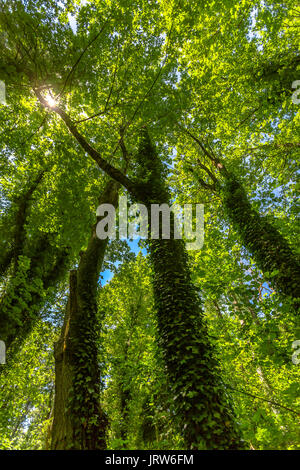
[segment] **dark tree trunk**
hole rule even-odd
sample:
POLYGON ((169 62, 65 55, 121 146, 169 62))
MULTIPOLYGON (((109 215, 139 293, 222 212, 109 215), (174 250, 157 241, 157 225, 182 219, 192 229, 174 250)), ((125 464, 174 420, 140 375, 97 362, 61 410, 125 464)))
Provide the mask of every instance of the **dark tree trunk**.
POLYGON ((5 292, 0 301, 0 338, 5 342, 7 353, 12 348, 15 352, 20 346, 31 330, 38 316, 44 301, 44 295, 48 290, 56 285, 66 272, 69 259, 69 252, 67 248, 55 249, 51 246, 49 238, 45 233, 36 243, 32 250, 29 260, 30 266, 28 270, 24 272, 17 267, 15 275, 8 284, 5 292))
MULTIPOLYGON (((124 441, 126 441, 128 434, 128 427, 129 411, 130 403, 132 399, 130 388, 130 384, 127 376, 126 375, 126 370, 128 373, 128 366, 127 362, 128 358, 128 346, 126 343, 124 354, 124 363, 123 368, 118 371, 119 394, 120 400, 120 412, 121 416, 120 429, 120 438, 124 441)), ((126 448, 125 444, 123 448, 126 448)))
MULTIPOLYGON (((9 272, 7 285, 0 301, 0 339, 6 343, 7 362, 9 362, 31 330, 37 318, 43 303, 44 295, 51 287, 55 286, 66 272, 69 259, 69 252, 68 248, 56 249, 51 244, 51 236, 42 233, 36 241, 28 239, 25 228, 32 196, 43 178, 46 170, 42 170, 28 188, 13 202, 11 213, 2 223, 10 221, 9 234, 10 239, 2 245, 0 257, 1 264, 0 273, 5 275, 9 267, 14 266, 9 272), (24 270, 21 266, 21 255, 30 263, 29 270, 24 270)), ((5 367, 1 367, 2 372, 5 367)))
POLYGON ((0 275, 3 276, 7 271, 13 260, 14 263, 14 268, 16 269, 19 256, 22 254, 26 238, 25 224, 30 206, 31 199, 34 192, 37 188, 45 173, 45 170, 42 170, 26 191, 23 192, 13 203, 13 207, 16 206, 15 211, 16 211, 11 220, 10 214, 4 218, 2 225, 9 225, 9 239, 3 241, 0 251, 0 275), (10 226, 14 226, 11 233, 10 226))
POLYGON ((221 195, 227 216, 240 237, 243 244, 253 257, 257 265, 262 271, 271 284, 279 293, 292 300, 294 309, 298 312, 300 303, 300 261, 287 242, 277 229, 262 216, 254 210, 246 195, 244 188, 233 175, 227 174, 225 178, 225 183, 224 187, 221 191, 221 195))
MULTIPOLYGON (((154 288, 155 304, 157 312, 159 340, 162 348, 174 399, 175 408, 179 423, 179 428, 185 441, 187 448, 200 449, 241 449, 245 446, 235 425, 232 410, 221 381, 218 363, 214 356, 213 346, 210 340, 204 316, 201 307, 199 297, 191 280, 187 254, 183 241, 173 239, 171 231, 171 239, 149 240, 150 257, 154 272, 154 288)), ((144 172, 143 184, 145 197, 144 201, 150 214, 150 203, 169 203, 169 197, 162 176, 162 167, 160 162, 146 132, 145 132, 141 142, 138 158, 140 166, 140 172, 144 172)), ((142 175, 138 175, 140 181, 142 175)))
POLYGON ((151 240, 150 245, 150 256, 154 270, 154 290, 160 340, 170 380, 173 390, 174 402, 184 438, 188 448, 209 449, 239 449, 244 447, 234 423, 233 414, 220 378, 220 372, 209 336, 197 293, 191 282, 187 256, 183 242, 179 240, 151 240))
MULTIPOLYGON (((86 450, 105 449, 105 439, 107 420, 100 406, 100 374, 97 343, 97 306, 96 299, 99 277, 108 240, 100 240, 96 235, 96 226, 94 226, 88 247, 81 257, 78 269, 71 272, 70 279, 70 292, 64 324, 59 341, 55 344, 55 399, 51 449, 73 449, 86 450)), ((107 186, 101 199, 100 203, 109 203, 117 207, 118 185, 111 181, 107 186)))
POLYGON ((193 169, 191 169, 201 186, 207 189, 216 191, 217 190, 222 200, 226 215, 239 235, 244 246, 253 257, 256 263, 272 286, 280 293, 291 301, 292 308, 298 313, 300 304, 300 259, 274 225, 256 211, 249 200, 241 182, 232 172, 228 171, 224 163, 210 150, 208 150, 200 140, 188 131, 185 132, 198 144, 205 156, 209 159, 224 178, 224 183, 219 182, 215 175, 202 163, 198 161, 198 166, 206 171, 207 174, 213 182, 213 184, 208 184, 198 177, 193 169))

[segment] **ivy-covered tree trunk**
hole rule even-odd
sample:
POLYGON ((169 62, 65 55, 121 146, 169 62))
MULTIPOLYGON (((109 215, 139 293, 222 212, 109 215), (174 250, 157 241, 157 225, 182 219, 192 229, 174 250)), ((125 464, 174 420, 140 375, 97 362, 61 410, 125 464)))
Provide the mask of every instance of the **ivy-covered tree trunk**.
POLYGON ((227 174, 225 178, 225 184, 221 191, 222 200, 224 205, 227 216, 240 236, 243 244, 253 257, 258 267, 262 270, 272 286, 282 294, 292 300, 294 309, 298 312, 300 303, 300 263, 299 258, 293 251, 285 239, 274 226, 258 213, 253 208, 247 197, 244 188, 236 178, 232 174, 227 174))
MULTIPOLYGON (((6 285, 0 300, 0 339, 5 342, 7 354, 7 362, 9 363, 11 359, 31 330, 34 323, 37 318, 48 290, 56 285, 65 273, 69 259, 69 248, 57 248, 51 245, 51 235, 45 233, 41 234, 34 240, 27 235, 25 226, 27 221, 33 195, 42 180, 46 170, 42 170, 32 182, 27 184, 27 188, 19 196, 14 198, 11 208, 1 221, 4 234, 0 251, 0 274, 5 275, 6 285)), ((0 370, 5 370, 1 366, 0 370)))
POLYGON ((54 249, 51 245, 48 235, 44 233, 35 243, 30 249, 31 257, 27 251, 28 256, 24 255, 19 257, 14 276, 9 280, 5 291, 0 301, 0 338, 5 342, 7 353, 12 348, 15 352, 20 346, 31 330, 38 316, 44 301, 47 292, 56 285, 66 272, 69 259, 69 253, 67 248, 54 249))
POLYGON ((32 196, 40 183, 45 173, 43 169, 25 191, 13 201, 11 213, 7 214, 1 221, 2 233, 2 237, 0 249, 0 275, 3 276, 7 271, 12 261, 14 261, 15 270, 17 264, 18 258, 22 253, 26 237, 25 225, 29 209, 32 196))
MULTIPOLYGON (((236 427, 231 407, 221 381, 218 363, 214 356, 213 345, 209 337, 207 326, 201 307, 199 297, 191 279, 187 253, 183 241, 172 238, 173 233, 171 229, 171 239, 153 239, 149 241, 150 257, 154 272, 154 294, 157 313, 159 339, 163 352, 167 371, 172 389, 174 404, 180 430, 188 449, 242 449, 244 444, 236 427)), ((145 196, 144 202, 148 207, 149 215, 151 203, 169 203, 169 196, 163 180, 162 165, 150 141, 148 134, 144 131, 138 155, 139 170, 138 180, 143 187, 145 196)))
MULTIPOLYGON (((98 359, 97 336, 97 306, 96 299, 99 276, 104 257, 108 239, 101 240, 97 237, 95 224, 86 250, 81 257, 78 269, 70 272, 70 291, 66 314, 64 323, 59 341, 55 345, 55 399, 51 449, 71 449, 86 450, 105 449, 105 439, 107 420, 100 406, 100 372, 98 359)), ((118 193, 118 185, 111 181, 106 187, 102 197, 100 203, 109 203, 116 206, 118 193)))
POLYGON ((191 281, 186 251, 183 242, 179 240, 151 240, 150 245, 150 256, 154 270, 154 290, 158 321, 159 335, 164 357, 173 391, 175 409, 179 420, 187 448, 210 449, 242 449, 243 445, 235 425, 231 407, 220 379, 220 372, 218 364, 214 356, 213 345, 209 337, 207 327, 197 293, 191 281))
POLYGON ((198 162, 199 167, 204 169, 214 184, 209 184, 205 182, 195 174, 194 169, 191 169, 201 186, 207 189, 218 191, 223 203, 226 215, 239 235, 244 246, 253 257, 258 267, 264 274, 266 278, 275 289, 291 301, 292 308, 298 313, 300 304, 300 261, 299 256, 295 253, 286 240, 274 225, 256 211, 249 200, 242 184, 236 176, 232 172, 228 171, 223 161, 219 158, 210 150, 208 150, 200 140, 188 131, 185 132, 198 144, 202 151, 210 160, 223 177, 223 183, 217 180, 216 176, 202 163, 198 162))

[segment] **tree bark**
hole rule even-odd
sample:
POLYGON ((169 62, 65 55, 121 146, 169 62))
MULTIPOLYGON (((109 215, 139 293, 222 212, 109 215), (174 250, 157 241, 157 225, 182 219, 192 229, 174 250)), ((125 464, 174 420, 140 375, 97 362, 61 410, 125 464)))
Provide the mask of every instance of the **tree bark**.
MULTIPOLYGON (((241 449, 245 447, 235 423, 232 410, 220 378, 219 364, 216 360, 197 292, 192 283, 186 249, 183 241, 174 239, 171 230, 171 239, 149 240, 150 257, 154 272, 153 284, 154 288, 155 306, 157 311, 159 340, 163 351, 167 372, 170 380, 179 427, 188 449, 241 449)), ((140 146, 138 161, 144 174, 144 203, 148 206, 149 214, 151 203, 169 203, 169 197, 161 172, 162 166, 145 130, 140 146)))
POLYGON ((287 241, 280 233, 277 228, 255 210, 249 200, 242 184, 232 172, 228 171, 223 161, 215 155, 213 151, 206 148, 201 140, 186 130, 185 132, 198 144, 202 152, 211 162, 224 179, 224 182, 218 181, 208 168, 198 161, 198 165, 207 172, 207 174, 213 181, 213 185, 203 185, 203 180, 197 178, 200 184, 207 189, 217 190, 222 200, 226 215, 239 235, 244 246, 253 257, 258 267, 264 274, 266 278, 274 288, 285 297, 291 300, 291 305, 295 312, 299 314, 300 298, 300 259, 290 246, 287 241))
MULTIPOLYGON (((45 169, 38 174, 38 175, 26 191, 25 191, 13 202, 16 206, 16 212, 13 217, 14 221, 13 227, 13 231, 10 235, 10 239, 5 241, 1 247, 0 256, 0 276, 3 276, 7 271, 12 261, 14 261, 14 269, 16 269, 18 258, 22 253, 26 238, 25 225, 28 214, 31 199, 34 192, 37 188, 45 173, 45 169)), ((3 224, 7 224, 11 225, 12 222, 5 217, 3 224)))
POLYGON ((273 225, 253 209, 241 184, 233 175, 228 174, 225 179, 225 184, 221 191, 221 195, 227 216, 240 236, 243 244, 253 257, 257 265, 262 271, 267 279, 273 287, 286 297, 292 299, 292 304, 297 313, 299 311, 300 285, 300 264, 299 259, 293 251, 285 239, 273 225))
MULTIPOLYGON (((98 357, 97 336, 97 304, 96 299, 99 277, 108 241, 97 238, 95 224, 86 250, 81 257, 77 270, 70 271, 70 293, 63 327, 60 338, 55 345, 55 390, 54 413, 51 448, 67 450, 71 449, 86 450, 105 449, 105 438, 107 423, 107 419, 100 406, 100 373, 98 357)), ((108 203, 117 206, 118 184, 109 182, 99 203, 108 203)))
POLYGON ((24 271, 17 269, 14 276, 8 284, 5 292, 0 301, 0 338, 5 342, 7 353, 12 348, 15 352, 20 346, 31 330, 38 316, 44 300, 44 295, 49 289, 57 284, 66 271, 69 258, 69 253, 67 248, 55 249, 51 246, 48 235, 46 234, 38 239, 32 252, 30 258, 27 257, 30 264, 28 271, 24 271))

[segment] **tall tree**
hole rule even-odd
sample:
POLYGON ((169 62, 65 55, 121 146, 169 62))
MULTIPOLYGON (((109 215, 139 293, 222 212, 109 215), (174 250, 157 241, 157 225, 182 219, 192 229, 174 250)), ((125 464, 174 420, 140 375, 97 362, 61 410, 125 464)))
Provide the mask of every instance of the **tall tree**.
MULTIPOLYGON (((23 180, 32 182, 43 168, 51 167, 31 197, 36 209, 26 216, 27 245, 23 247, 27 254, 19 259, 15 277, 8 271, 13 301, 6 304, 22 323, 26 309, 22 301, 29 292, 37 306, 36 289, 46 301, 31 335, 38 335, 38 323, 52 322, 56 304, 55 289, 42 290, 41 279, 60 250, 70 247, 70 263, 76 269, 79 251, 88 246, 86 227, 94 222, 93 213, 105 173, 124 187, 133 200, 147 204, 173 201, 205 204, 205 241, 202 250, 186 254, 183 243, 177 240, 152 240, 147 247, 152 264, 157 318, 159 322, 159 345, 164 354, 168 381, 177 414, 168 410, 164 422, 173 415, 172 431, 164 442, 156 437, 158 409, 153 414, 153 389, 148 387, 143 408, 148 415, 143 424, 139 412, 135 429, 139 435, 122 441, 122 446, 151 446, 156 441, 161 448, 217 448, 247 446, 254 448, 294 448, 298 445, 295 431, 297 372, 292 347, 298 335, 290 299, 299 295, 284 274, 285 263, 282 257, 274 258, 274 245, 289 258, 288 272, 298 279, 293 245, 297 243, 297 176, 299 111, 295 86, 299 61, 298 43, 299 9, 295 0, 281 2, 244 0, 190 2, 126 0, 87 2, 40 0, 35 1, 11 0, 0 3, 0 78, 6 85, 6 105, 0 105, 0 172, 1 210, 13 200, 13 194, 23 180), (199 137, 207 153, 201 158, 182 128, 199 137), (246 445, 236 432, 227 398, 230 391, 235 395, 232 404, 246 445), (254 244, 248 229, 245 212, 252 222, 259 242, 254 244), (147 126, 153 146, 145 134, 139 150, 137 144, 140 129, 147 126), (212 349, 217 349, 224 360, 216 362, 212 349), (202 403, 208 403, 208 413, 201 415, 202 403), (217 164, 209 156, 221 156, 217 164), (214 394, 209 402, 206 391, 214 394), (272 394, 264 386, 268 381, 272 394), (191 425, 184 428, 186 417, 191 425)), ((4 446, 40 447, 42 443, 26 431, 34 403, 38 403, 37 416, 45 416, 40 400, 16 394, 16 412, 9 407, 9 417, 2 411, 8 431, 4 436, 4 446), (24 432, 24 438, 10 440, 9 433, 24 432)), ((114 380, 106 381, 105 399, 113 395, 116 382, 126 392, 128 383, 126 373, 131 352, 127 349, 126 359, 115 368, 114 380)), ((0 381, 4 390, 9 379, 8 392, 13 394, 13 377, 19 370, 13 360, 13 368, 0 381)), ((129 424, 133 394, 125 392, 122 409, 129 424)), ((110 429, 118 429, 119 414, 105 404, 114 422, 110 429)), ((80 427, 78 447, 89 445, 80 427)), ((78 271, 71 290, 76 292, 74 306, 78 297, 78 271)), ((26 369, 44 387, 39 372, 26 369)), ((1 294, 6 292, 6 274, 0 281, 1 294)), ((33 388, 21 384, 17 383, 25 393, 35 393, 33 388)), ((160 397, 164 397, 166 383, 158 380, 161 390, 160 397)), ((50 391, 41 390, 41 397, 50 396, 50 391)), ((124 257, 124 250, 118 245, 119 257, 124 257)), ((5 392, 3 406, 11 400, 5 392)), ((11 320, 9 313, 5 322, 8 326, 11 320)), ((114 345, 112 355, 120 350, 114 345)), ((32 432, 39 432, 35 423, 32 432)), ((142 338, 137 349, 143 348, 142 338)))
MULTIPOLYGON (((227 216, 240 237, 244 246, 252 255, 257 265, 263 272, 272 286, 292 301, 292 306, 298 314, 299 310, 300 288, 300 262, 298 254, 291 247, 276 227, 254 209, 249 200, 241 182, 235 174, 227 170, 225 163, 203 144, 200 139, 187 132, 197 143, 204 156, 222 176, 222 181, 213 173, 206 164, 198 160, 198 167, 206 172, 206 178, 211 182, 206 182, 196 174, 196 178, 202 187, 207 190, 217 191, 221 198, 227 216)), ((195 174, 194 168, 191 166, 191 171, 195 174)))
MULTIPOLYGON (((202 313, 199 298, 191 280, 187 254, 182 240, 176 240, 174 236, 174 215, 173 218, 173 231, 169 240, 162 238, 162 232, 158 240, 149 240, 149 250, 154 272, 153 286, 155 303, 157 311, 159 335, 170 380, 175 406, 187 447, 202 449, 238 449, 244 447, 233 418, 231 407, 220 379, 218 364, 214 356, 213 345, 209 337, 206 322, 202 313)), ((142 135, 138 152, 139 175, 144 177, 143 186, 145 195, 143 200, 151 214, 151 204, 169 204, 170 200, 167 189, 163 181, 162 165, 150 140, 148 133, 145 129, 142 135)))
MULTIPOLYGON (((97 304, 96 300, 99 276, 104 258, 108 239, 100 240, 96 234, 96 225, 94 225, 87 248, 81 256, 78 269, 70 272, 70 292, 63 326, 60 337, 55 346, 55 396, 51 448, 68 450, 72 449, 91 450, 107 448, 105 438, 107 421, 99 402, 100 398, 100 375, 97 344, 97 304)), ((100 199, 100 203, 106 203, 117 206, 118 186, 115 182, 108 182, 100 199)))

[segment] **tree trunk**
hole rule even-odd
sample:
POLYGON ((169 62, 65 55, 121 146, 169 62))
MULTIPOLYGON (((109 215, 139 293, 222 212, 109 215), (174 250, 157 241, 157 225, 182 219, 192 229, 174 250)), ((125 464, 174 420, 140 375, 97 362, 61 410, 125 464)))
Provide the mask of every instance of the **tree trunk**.
MULTIPOLYGON (((11 230, 9 226, 9 240, 1 247, 0 260, 0 274, 5 275, 12 264, 13 269, 9 275, 9 279, 0 301, 0 339, 6 343, 7 363, 20 347, 32 328, 41 308, 45 292, 50 288, 56 285, 65 273, 69 259, 69 252, 68 248, 56 249, 51 244, 51 237, 47 234, 41 234, 34 242, 27 237, 25 228, 32 196, 40 183, 46 171, 42 170, 25 191, 18 197, 14 199, 14 207, 8 218, 14 221, 11 230), (24 268, 27 261, 28 267, 24 268)), ((7 224, 11 225, 13 221, 4 219, 2 225, 7 224)), ((0 371, 5 370, 1 366, 0 371)))
MULTIPOLYGON (((176 413, 179 421, 179 426, 187 447, 193 449, 241 449, 245 447, 236 428, 231 408, 221 381, 219 367, 216 360, 197 292, 191 280, 187 254, 183 241, 174 239, 171 231, 171 239, 149 240, 150 257, 154 272, 154 288, 155 304, 157 312, 159 340, 162 348, 167 371, 170 380, 176 413)), ((161 164, 146 132, 145 131, 141 142, 138 159, 145 176, 143 181, 145 197, 144 202, 148 207, 149 214, 151 203, 168 203, 169 199, 161 172, 161 164)), ((142 175, 138 175, 140 181, 142 175)))
POLYGON ((9 227, 9 239, 5 240, 1 247, 0 254, 0 276, 3 276, 7 271, 12 261, 14 261, 14 269, 16 269, 18 258, 22 253, 26 238, 25 225, 29 209, 32 196, 42 179, 46 170, 42 170, 30 186, 28 190, 24 191, 14 202, 16 206, 16 212, 13 216, 14 222, 13 227, 13 231, 11 234, 11 226, 12 222, 9 214, 7 221, 5 215, 2 224, 5 230, 7 228, 6 223, 9 227))
POLYGON ((31 330, 39 314, 43 301, 45 292, 56 285, 66 272, 69 259, 69 253, 67 248, 55 249, 50 244, 49 238, 46 234, 40 237, 32 250, 30 258, 25 256, 29 264, 28 270, 23 265, 19 264, 14 276, 9 282, 0 302, 0 339, 4 341, 6 345, 6 351, 8 352, 12 349, 17 350, 20 346, 31 330))
POLYGON ((255 211, 251 205, 242 186, 233 175, 227 174, 225 178, 225 185, 221 192, 223 202, 227 216, 240 236, 243 244, 253 257, 257 265, 262 271, 272 286, 286 297, 292 299, 294 309, 298 312, 299 308, 300 288, 300 264, 299 259, 287 242, 277 229, 255 211))
POLYGON ((203 188, 214 190, 218 190, 220 196, 227 216, 234 228, 238 233, 244 246, 253 257, 259 269, 264 273, 265 277, 271 285, 283 295, 291 301, 292 308, 298 313, 300 304, 300 261, 299 257, 292 249, 288 243, 275 226, 270 223, 266 218, 262 216, 253 208, 241 183, 238 179, 232 172, 228 171, 224 163, 211 150, 209 151, 200 140, 188 131, 185 132, 199 145, 202 151, 209 159, 222 175, 224 179, 223 185, 210 170, 200 162, 197 162, 201 169, 205 169, 206 173, 212 179, 213 184, 205 183, 201 178, 196 177, 203 188))
MULTIPOLYGON (((88 450, 105 449, 105 436, 107 424, 107 420, 100 406, 100 373, 98 357, 97 336, 97 306, 96 299, 99 276, 108 240, 101 240, 97 237, 95 224, 86 250, 81 257, 78 269, 70 272, 70 293, 64 323, 59 341, 55 345, 55 391, 54 414, 51 449, 69 449, 88 450)), ((117 206, 118 187, 117 183, 109 182, 99 203, 108 203, 117 206)))

